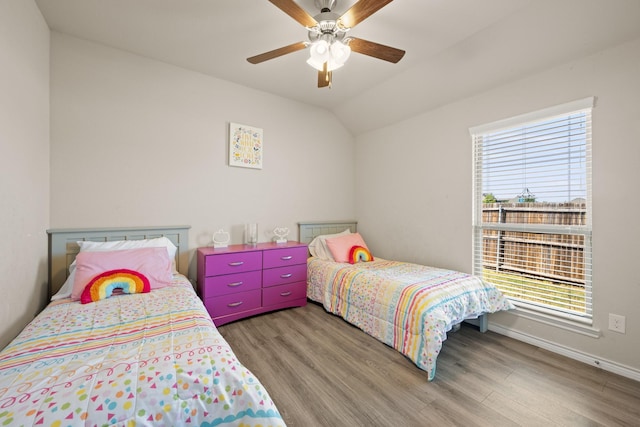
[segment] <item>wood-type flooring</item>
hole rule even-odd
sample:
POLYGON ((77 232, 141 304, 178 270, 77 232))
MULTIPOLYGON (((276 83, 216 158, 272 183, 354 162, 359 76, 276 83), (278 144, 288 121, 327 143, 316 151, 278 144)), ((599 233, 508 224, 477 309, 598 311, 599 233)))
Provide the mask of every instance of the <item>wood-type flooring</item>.
POLYGON ((640 383, 490 331, 482 334, 474 326, 464 325, 458 332, 450 333, 437 360, 436 378, 429 383, 425 374, 403 355, 326 311, 320 305, 310 303, 304 307, 289 309, 245 319, 218 327, 240 361, 256 375, 267 389, 289 427, 342 426, 640 426, 640 383))

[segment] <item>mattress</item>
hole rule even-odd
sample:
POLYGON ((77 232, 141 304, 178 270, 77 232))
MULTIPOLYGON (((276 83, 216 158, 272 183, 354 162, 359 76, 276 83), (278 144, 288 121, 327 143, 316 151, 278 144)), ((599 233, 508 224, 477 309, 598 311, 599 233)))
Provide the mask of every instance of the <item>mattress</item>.
POLYGON ((386 260, 378 258, 370 262, 359 262, 355 264, 339 263, 312 257, 308 261, 308 298, 322 304, 327 311, 337 315, 405 355, 428 374, 428 381, 435 378, 436 360, 449 331, 455 325, 466 319, 472 319, 484 314, 514 308, 498 289, 475 276, 460 272, 404 262, 386 260))
POLYGON ((114 296, 105 300, 87 304, 65 300, 53 303, 37 316, 0 354, 0 425, 95 426, 114 425, 139 426, 143 425, 266 426, 280 426, 285 425, 276 406, 259 380, 237 359, 229 345, 214 326, 202 303, 185 277, 177 274, 170 286, 142 294, 114 296))

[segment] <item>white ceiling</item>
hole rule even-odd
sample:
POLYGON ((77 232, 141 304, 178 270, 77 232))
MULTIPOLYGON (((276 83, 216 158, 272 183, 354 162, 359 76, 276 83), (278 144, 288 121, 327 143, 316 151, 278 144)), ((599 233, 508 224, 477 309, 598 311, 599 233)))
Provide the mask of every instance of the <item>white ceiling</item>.
MULTIPOLYGON (((495 86, 622 42, 640 37, 640 0, 395 0, 353 28, 350 35, 406 50, 405 56, 397 65, 354 53, 343 68, 334 72, 332 88, 317 89, 317 72, 305 63, 308 53, 306 49, 256 65, 246 62, 247 57, 307 39, 307 32, 301 25, 266 0, 35 0, 52 30, 96 42, 302 102, 319 106, 332 111, 352 133, 356 135, 491 88, 495 86)), ((341 14, 354 4, 356 0, 339 0, 334 12, 341 14)), ((311 15, 318 14, 313 0, 296 0, 311 15)))

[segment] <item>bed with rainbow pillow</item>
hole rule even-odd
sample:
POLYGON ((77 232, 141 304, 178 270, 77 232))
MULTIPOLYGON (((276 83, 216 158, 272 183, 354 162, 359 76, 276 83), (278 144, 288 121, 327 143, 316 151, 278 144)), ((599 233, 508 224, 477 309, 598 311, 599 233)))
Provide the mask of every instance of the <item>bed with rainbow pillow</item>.
POLYGON ((0 425, 121 426, 161 425, 236 426, 283 426, 284 422, 268 393, 257 378, 237 359, 229 345, 219 333, 189 281, 180 271, 185 272, 188 266, 187 237, 188 227, 155 227, 146 229, 49 230, 50 291, 53 300, 0 354, 0 425))
POLYGON ((436 373, 436 360, 449 331, 463 321, 480 318, 479 327, 483 333, 486 329, 486 314, 514 308, 496 287, 470 274, 411 263, 381 259, 372 255, 363 238, 356 230, 356 221, 342 222, 312 222, 299 223, 299 239, 309 245, 310 257, 307 264, 307 298, 322 304, 327 311, 337 315, 405 355, 421 369, 426 371, 428 381, 434 380, 436 373))

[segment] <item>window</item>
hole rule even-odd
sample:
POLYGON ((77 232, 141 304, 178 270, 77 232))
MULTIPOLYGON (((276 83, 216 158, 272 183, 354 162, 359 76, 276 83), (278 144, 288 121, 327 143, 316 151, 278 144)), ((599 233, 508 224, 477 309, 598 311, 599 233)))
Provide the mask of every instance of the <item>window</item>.
POLYGON ((474 147, 473 273, 493 283, 518 306, 590 324, 592 313, 591 285, 591 115, 594 99, 590 98, 470 129, 474 147))

